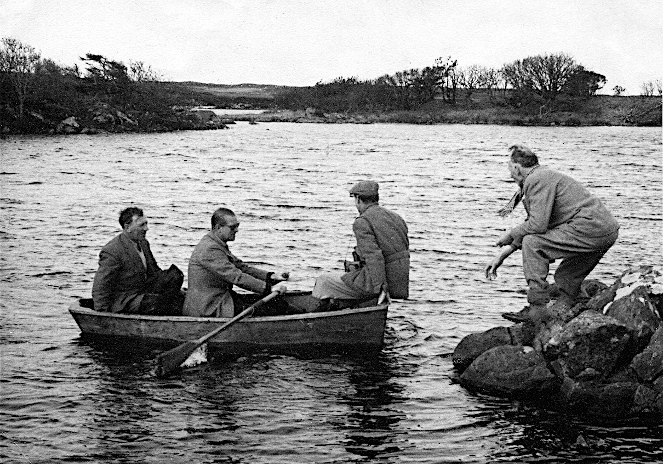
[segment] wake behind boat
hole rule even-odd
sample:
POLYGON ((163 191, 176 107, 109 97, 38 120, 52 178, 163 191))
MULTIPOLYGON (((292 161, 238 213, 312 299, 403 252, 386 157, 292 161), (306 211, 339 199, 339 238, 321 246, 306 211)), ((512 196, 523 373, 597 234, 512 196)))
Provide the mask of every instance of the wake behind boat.
MULTIPOLYGON (((297 348, 311 345, 319 347, 356 347, 378 349, 382 348, 389 300, 379 305, 376 299, 360 303, 356 307, 326 312, 308 312, 316 301, 309 292, 291 292, 281 296, 291 307, 302 309, 304 313, 278 316, 246 317, 208 341, 209 349, 221 354, 235 354, 251 350, 297 348)), ((102 312, 86 308, 78 300, 68 308, 84 336, 104 338, 123 338, 138 341, 173 345, 196 339, 230 320, 230 318, 175 316, 156 316, 102 312)))

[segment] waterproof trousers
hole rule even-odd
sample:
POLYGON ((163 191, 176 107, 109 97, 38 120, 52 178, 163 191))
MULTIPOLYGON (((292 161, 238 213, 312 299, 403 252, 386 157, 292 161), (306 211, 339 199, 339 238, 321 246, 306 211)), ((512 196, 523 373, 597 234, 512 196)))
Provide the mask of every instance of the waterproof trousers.
POLYGON ((561 293, 559 300, 572 306, 579 293, 583 281, 595 267, 603 256, 615 242, 618 236, 617 230, 610 234, 602 237, 585 237, 577 235, 571 226, 566 224, 542 234, 536 234, 526 235, 522 241, 523 272, 528 285, 528 302, 532 305, 546 305, 550 300, 550 294, 547 281, 550 263, 558 259, 562 260, 554 274, 554 279, 561 293))

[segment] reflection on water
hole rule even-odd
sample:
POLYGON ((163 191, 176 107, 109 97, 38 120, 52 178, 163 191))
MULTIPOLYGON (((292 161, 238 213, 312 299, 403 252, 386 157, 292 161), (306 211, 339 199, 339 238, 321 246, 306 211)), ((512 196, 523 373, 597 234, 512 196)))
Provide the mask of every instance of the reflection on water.
POLYGON ((627 265, 651 261, 661 253, 662 200, 661 135, 657 128, 517 128, 490 126, 318 125, 240 123, 225 131, 62 137, 20 137, 1 141, 0 198, 0 376, 3 414, 0 418, 0 459, 4 462, 347 462, 465 462, 536 461, 653 462, 663 460, 663 427, 659 424, 598 426, 519 402, 473 394, 459 387, 449 354, 464 335, 503 324, 499 312, 524 305, 522 273, 517 257, 505 264, 497 281, 485 282, 481 272, 499 232, 522 218, 522 210, 514 217, 502 221, 494 214, 514 193, 504 163, 507 146, 517 142, 528 144, 549 164, 578 178, 607 203, 622 225, 619 240, 592 276, 609 282, 627 265), (309 291, 319 272, 338 269, 352 246, 351 224, 356 212, 346 193, 349 186, 365 176, 380 181, 382 203, 400 213, 409 224, 412 250, 411 300, 394 303, 390 309, 384 349, 380 353, 264 352, 214 362, 170 379, 154 379, 151 362, 160 347, 84 340, 65 308, 76 298, 89 295, 100 247, 118 232, 117 212, 131 202, 143 207, 150 221, 149 241, 162 268, 174 263, 184 270, 192 249, 206 231, 212 210, 223 204, 237 211, 243 226, 231 249, 243 259, 293 271, 289 288, 309 291))

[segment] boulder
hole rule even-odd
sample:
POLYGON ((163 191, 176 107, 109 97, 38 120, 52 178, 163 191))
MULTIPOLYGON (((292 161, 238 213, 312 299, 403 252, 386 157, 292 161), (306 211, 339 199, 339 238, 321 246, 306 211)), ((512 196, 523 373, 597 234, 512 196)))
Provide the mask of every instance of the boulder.
MULTIPOLYGON (((656 310, 654 305, 649 296, 650 289, 644 285, 640 285, 633 287, 623 287, 623 289, 629 289, 630 291, 614 301, 604 309, 605 314, 618 320, 632 329, 635 338, 638 351, 645 347, 648 343, 654 332, 659 328, 661 321, 656 310)), ((621 292, 621 288, 617 293, 621 292)))
POLYGON ((627 414, 629 417, 654 414, 663 416, 663 411, 658 400, 661 395, 656 391, 648 386, 640 384, 635 393, 631 407, 627 414))
POLYGON ((492 348, 477 357, 463 373, 460 378, 460 384, 468 388, 499 395, 536 397, 543 398, 557 391, 560 383, 553 373, 547 368, 545 360, 535 351, 530 347, 505 345, 492 348))
POLYGON ((629 367, 635 372, 640 380, 644 382, 652 382, 658 378, 663 377, 663 326, 662 324, 651 338, 649 343, 645 349, 633 358, 629 367))
POLYGON ((76 120, 76 118, 72 116, 67 118, 63 120, 58 124, 56 128, 56 132, 62 134, 71 134, 79 132, 80 125, 76 120))
POLYGON ((506 327, 495 327, 484 332, 471 334, 464 337, 454 350, 452 357, 452 361, 455 367, 461 370, 465 369, 480 355, 486 351, 497 346, 507 345, 511 344, 511 337, 506 327))
POLYGON ((507 328, 509 334, 511 338, 511 345, 519 345, 532 346, 534 340, 535 334, 535 325, 529 322, 524 323, 518 323, 511 326, 507 328))
POLYGON ((569 322, 543 346, 543 353, 546 359, 555 363, 552 367, 558 375, 573 379, 587 369, 592 369, 599 374, 601 378, 606 378, 618 367, 624 354, 632 349, 632 331, 624 324, 615 319, 595 311, 585 311, 569 322))
POLYGON ((597 417, 615 419, 626 418, 630 413, 640 384, 633 382, 618 382, 606 384, 594 381, 577 381, 566 377, 563 382, 560 391, 565 403, 566 408, 577 414, 584 414, 597 417))

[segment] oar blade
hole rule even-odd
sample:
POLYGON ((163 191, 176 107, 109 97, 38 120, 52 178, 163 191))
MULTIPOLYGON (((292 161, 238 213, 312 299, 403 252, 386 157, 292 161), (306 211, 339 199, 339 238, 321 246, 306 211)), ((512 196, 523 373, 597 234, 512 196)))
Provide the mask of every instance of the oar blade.
POLYGON ((188 358, 200 345, 195 341, 189 341, 155 357, 155 375, 158 377, 165 377, 178 370, 180 367, 188 358))

